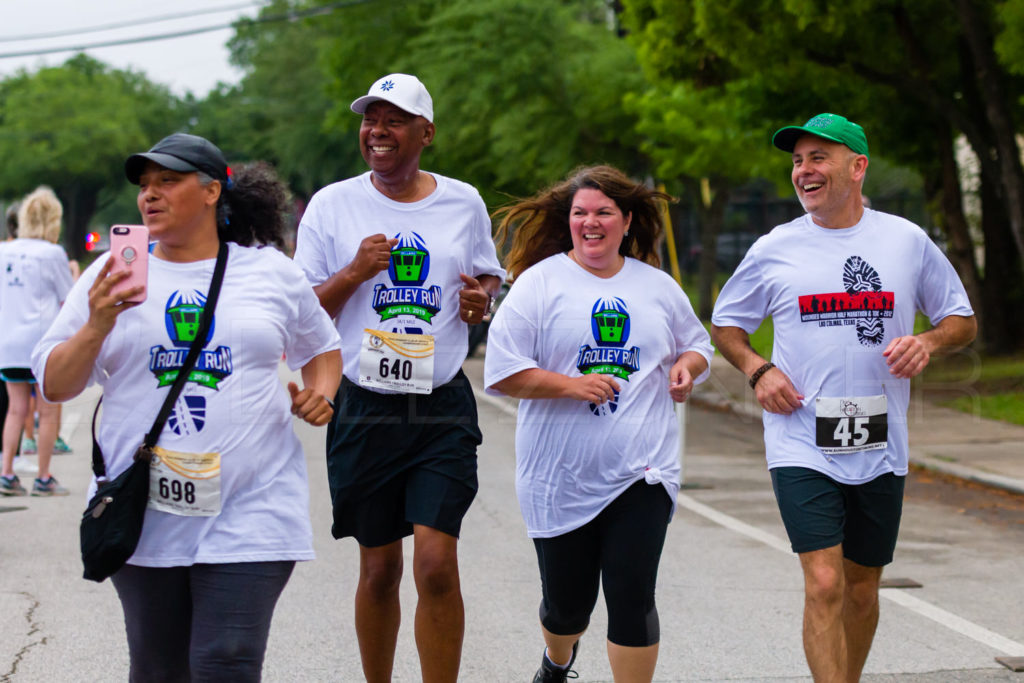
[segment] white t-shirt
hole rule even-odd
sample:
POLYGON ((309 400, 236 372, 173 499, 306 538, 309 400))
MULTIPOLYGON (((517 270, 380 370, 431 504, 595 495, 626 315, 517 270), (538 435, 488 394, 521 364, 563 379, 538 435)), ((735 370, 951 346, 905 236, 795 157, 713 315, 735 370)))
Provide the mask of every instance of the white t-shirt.
POLYGON ((451 380, 464 362, 468 348, 468 328, 459 318, 458 293, 464 286, 458 275, 494 275, 504 280, 505 272, 499 264, 491 235, 491 223, 477 190, 465 183, 433 173, 438 187, 425 199, 408 203, 393 201, 373 187, 369 172, 325 187, 313 196, 299 226, 295 259, 313 286, 319 285, 353 261, 363 238, 380 233, 401 239, 393 251, 391 267, 358 286, 335 320, 341 336, 345 376, 359 384, 359 355, 365 329, 434 336, 433 387, 439 386, 451 380))
MULTIPOLYGON (((564 254, 556 254, 527 269, 517 278, 490 325, 485 363, 485 387, 495 395, 494 383, 524 370, 538 368, 574 377, 590 371, 613 375, 621 386, 617 400, 600 406, 573 399, 523 399, 519 405, 516 438, 516 486, 529 537, 541 538, 561 535, 586 524, 632 484, 642 479, 663 484, 674 505, 680 479, 678 423, 669 393, 669 369, 684 351, 697 351, 710 362, 713 352, 709 338, 680 287, 666 274, 631 257, 611 279, 594 276, 564 254)), ((706 379, 707 371, 694 381, 706 379)))
POLYGON ((802 407, 789 416, 763 412, 768 467, 798 466, 818 470, 843 483, 859 485, 887 472, 905 476, 908 466, 907 408, 911 381, 890 375, 883 351, 894 338, 913 333, 915 313, 920 310, 935 324, 950 315, 973 316, 965 290, 948 260, 919 226, 901 218, 865 208, 861 222, 848 229, 827 229, 816 225, 807 215, 776 228, 755 242, 718 297, 713 316, 714 325, 738 327, 751 334, 768 315, 774 320, 774 346, 771 360, 790 378, 797 391, 805 396, 802 407), (868 435, 853 422, 833 415, 833 423, 822 417, 826 399, 838 399, 851 416, 872 396, 886 396, 888 439, 873 449, 833 452, 832 445, 857 443, 868 435))
POLYGON ((7 243, 0 253, 0 327, 3 331, 0 347, 0 368, 26 368, 30 366, 32 350, 55 318, 72 285, 72 279, 66 253, 62 247, 41 239, 21 238, 7 243))
MULTIPOLYGON (((291 400, 277 373, 282 354, 293 371, 317 355, 340 347, 337 333, 299 269, 285 256, 273 248, 260 249, 229 243, 230 251, 211 334, 157 442, 160 447, 186 453, 221 453, 221 512, 214 516, 183 516, 148 508, 139 545, 129 564, 155 567, 234 562, 313 559, 306 467, 300 443, 292 429, 291 400)), ((98 438, 111 480, 126 469, 153 422, 194 337, 216 259, 187 263, 169 262, 150 255, 146 302, 121 314, 102 346, 91 376, 105 388, 98 438)), ((103 255, 83 273, 55 322, 33 354, 33 368, 45 394, 45 365, 53 347, 72 336, 88 320, 88 291, 107 257, 103 255)))

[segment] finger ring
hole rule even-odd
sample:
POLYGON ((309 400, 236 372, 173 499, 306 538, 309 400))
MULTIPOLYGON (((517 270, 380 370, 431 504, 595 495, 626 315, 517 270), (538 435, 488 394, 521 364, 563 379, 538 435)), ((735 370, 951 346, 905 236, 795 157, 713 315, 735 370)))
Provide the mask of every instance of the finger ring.
POLYGON ((468 309, 467 312, 467 318, 473 318, 474 314, 474 312, 472 309, 468 309))

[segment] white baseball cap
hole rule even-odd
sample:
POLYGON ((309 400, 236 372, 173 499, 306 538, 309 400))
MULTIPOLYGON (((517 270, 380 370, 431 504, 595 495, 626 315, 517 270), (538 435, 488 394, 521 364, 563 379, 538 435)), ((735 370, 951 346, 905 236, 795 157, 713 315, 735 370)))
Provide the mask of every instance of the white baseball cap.
POLYGON ((350 108, 358 114, 364 114, 368 106, 374 102, 383 100, 392 103, 406 112, 425 117, 428 121, 433 122, 433 111, 432 98, 423 83, 415 76, 399 73, 393 73, 378 79, 369 89, 367 95, 358 98, 351 103, 350 108))

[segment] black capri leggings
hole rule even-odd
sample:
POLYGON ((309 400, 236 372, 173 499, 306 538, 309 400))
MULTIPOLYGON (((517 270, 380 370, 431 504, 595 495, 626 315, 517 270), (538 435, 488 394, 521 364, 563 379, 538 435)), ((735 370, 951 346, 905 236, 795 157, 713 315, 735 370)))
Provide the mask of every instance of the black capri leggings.
POLYGON ((550 632, 557 635, 571 635, 585 630, 597 600, 599 585, 602 581, 608 614, 608 641, 621 646, 642 647, 658 643, 660 636, 659 620, 655 602, 655 588, 659 563, 673 502, 661 484, 650 485, 641 479, 615 499, 595 518, 582 527, 556 537, 534 539, 542 581, 541 624, 550 632))
POLYGON ((130 659, 129 682, 134 683, 167 683, 181 681, 196 683, 259 682, 274 607, 292 572, 295 562, 290 561, 247 562, 156 568, 126 565, 112 576, 124 613, 130 659))

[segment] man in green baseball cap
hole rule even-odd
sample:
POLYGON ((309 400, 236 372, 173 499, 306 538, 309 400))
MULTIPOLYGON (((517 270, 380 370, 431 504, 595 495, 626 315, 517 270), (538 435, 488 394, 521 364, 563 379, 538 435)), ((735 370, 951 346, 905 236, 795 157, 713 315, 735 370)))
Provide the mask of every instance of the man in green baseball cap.
POLYGON ((783 151, 792 152, 798 139, 806 133, 848 146, 855 153, 870 157, 865 132, 861 126, 840 115, 828 113, 823 113, 815 116, 802 126, 789 126, 781 128, 773 135, 773 144, 783 151))
POLYGON ((847 228, 858 224, 863 214, 861 189, 869 161, 868 143, 862 127, 842 116, 824 112, 813 117, 802 126, 788 126, 780 129, 773 135, 773 143, 777 148, 793 154, 792 181, 798 198, 814 223, 824 228, 837 229, 847 228))
POLYGON ((878 594, 883 567, 892 561, 898 534, 909 455, 907 420, 911 378, 920 373, 935 354, 956 349, 973 340, 977 326, 965 290, 949 261, 921 228, 902 218, 864 207, 861 190, 869 161, 864 129, 839 114, 814 115, 805 125, 784 127, 773 135, 773 145, 792 155, 792 183, 806 214, 779 226, 755 242, 719 294, 712 317, 712 339, 724 357, 746 374, 764 413, 766 460, 781 516, 794 552, 799 555, 805 583, 803 638, 806 659, 815 681, 856 681, 860 678, 879 620, 878 594), (770 360, 751 348, 749 334, 771 315, 775 340, 770 360), (933 328, 915 335, 914 319, 919 310, 931 320, 933 328))

